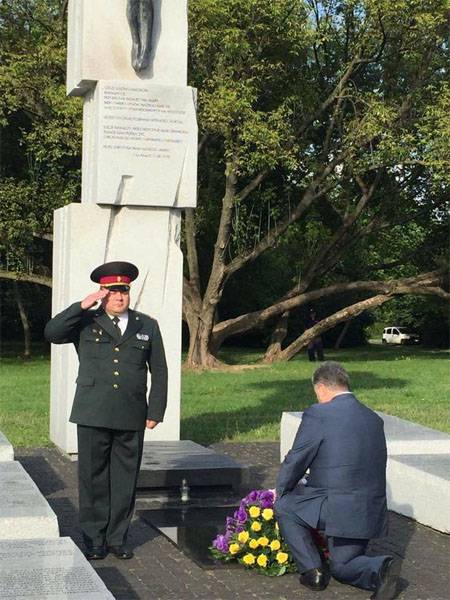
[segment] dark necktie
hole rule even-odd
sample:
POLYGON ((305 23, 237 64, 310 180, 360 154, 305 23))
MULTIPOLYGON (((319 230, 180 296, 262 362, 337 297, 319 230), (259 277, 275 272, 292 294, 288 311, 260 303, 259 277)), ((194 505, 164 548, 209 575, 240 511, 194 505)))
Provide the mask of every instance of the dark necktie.
POLYGON ((120 320, 117 316, 114 316, 112 320, 113 323, 117 333, 120 338, 122 336, 122 332, 118 324, 120 320))

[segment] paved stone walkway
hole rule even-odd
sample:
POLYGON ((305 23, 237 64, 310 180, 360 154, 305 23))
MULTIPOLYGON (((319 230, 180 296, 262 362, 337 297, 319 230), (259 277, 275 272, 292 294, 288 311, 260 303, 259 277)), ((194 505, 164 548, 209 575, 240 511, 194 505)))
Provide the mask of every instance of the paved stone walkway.
MULTIPOLYGON (((105 560, 91 563, 117 600, 229 600, 233 599, 290 600, 296 598, 300 600, 367 599, 371 594, 333 581, 327 590, 319 594, 300 588, 296 575, 286 575, 280 578, 269 578, 231 566, 205 570, 189 559, 161 534, 136 516, 130 529, 129 541, 135 552, 135 557, 128 561, 120 561, 109 555, 105 560)), ((450 600, 450 536, 441 534, 396 514, 390 514, 390 537, 373 543, 371 551, 377 553, 394 553, 403 559, 400 599, 417 600, 450 600)), ((55 449, 41 449, 16 449, 16 457, 32 477, 58 516, 61 535, 71 537, 82 547, 77 521, 77 466, 55 449)), ((275 443, 257 443, 235 444, 218 444, 214 447, 245 464, 251 465, 248 487, 242 490, 242 496, 251 488, 273 487, 278 467, 279 445, 275 443)), ((138 501, 139 508, 143 501, 138 501)))

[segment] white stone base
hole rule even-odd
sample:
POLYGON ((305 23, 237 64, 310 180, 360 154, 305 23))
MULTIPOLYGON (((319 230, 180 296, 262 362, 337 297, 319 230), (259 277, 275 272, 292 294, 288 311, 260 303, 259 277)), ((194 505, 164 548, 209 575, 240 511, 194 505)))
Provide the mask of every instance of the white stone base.
POLYGON ((427 455, 413 454, 414 455, 393 456, 389 457, 387 469, 387 497, 389 509, 403 515, 410 517, 423 524, 445 533, 450 533, 450 454, 431 454, 427 455))
MULTIPOLYGON (((179 244, 180 214, 178 210, 160 209, 113 208, 90 205, 73 204, 55 211, 53 255, 53 315, 97 289, 97 285, 90 281, 89 275, 95 267, 105 262, 116 260, 130 261, 138 266, 140 275, 132 285, 130 306, 157 319, 159 323, 164 343, 169 373, 168 404, 164 422, 145 434, 148 440, 179 440, 180 414, 181 335, 182 271, 183 259, 179 244)), ((50 436, 53 442, 66 453, 77 454, 76 426, 68 422, 72 405, 78 368, 78 359, 72 344, 52 346, 50 426, 50 436)))
POLYGON ((9 461, 14 460, 14 451, 12 446, 9 441, 4 434, 0 431, 0 462, 9 461))
MULTIPOLYGON (((379 416, 383 418, 388 452, 387 477, 387 496, 389 509, 414 519, 423 524, 446 533, 450 533, 450 435, 395 417, 378 412, 379 416)), ((280 442, 280 460, 283 461, 286 454, 291 448, 302 418, 302 412, 283 412, 281 421, 280 442)))
POLYGON ((0 599, 6 600, 114 600, 114 596, 109 591, 94 569, 86 559, 78 548, 70 538, 53 539, 0 540, 0 599))
MULTIPOLYGON (((21 464, 15 461, 0 463, 0 540, 9 539, 40 538, 58 538, 59 532, 57 517, 31 478, 24 469, 21 464)), ((4 597, 0 593, 0 598, 4 597)))

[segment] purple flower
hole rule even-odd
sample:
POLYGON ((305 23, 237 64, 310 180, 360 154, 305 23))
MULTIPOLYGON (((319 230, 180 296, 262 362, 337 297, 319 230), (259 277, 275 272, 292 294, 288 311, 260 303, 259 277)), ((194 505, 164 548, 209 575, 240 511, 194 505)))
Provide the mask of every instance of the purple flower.
POLYGON ((226 529, 232 531, 235 529, 235 525, 236 525, 235 521, 236 520, 231 517, 226 517, 226 529))
POLYGON ((236 527, 235 531, 236 533, 240 533, 240 532, 244 531, 245 527, 241 524, 238 524, 236 527))
POLYGON ((240 523, 245 523, 245 522, 247 519, 247 513, 243 506, 241 505, 239 509, 234 513, 234 519, 240 523))
POLYGON ((218 550, 223 553, 227 553, 229 549, 228 541, 224 535, 218 535, 214 540, 212 545, 218 550))
POLYGON ((271 508, 273 507, 274 499, 274 493, 268 490, 266 490, 261 492, 260 497, 260 502, 261 508, 271 508))
POLYGON ((244 498, 242 502, 247 505, 250 504, 256 503, 259 497, 259 493, 257 490, 253 490, 244 498))

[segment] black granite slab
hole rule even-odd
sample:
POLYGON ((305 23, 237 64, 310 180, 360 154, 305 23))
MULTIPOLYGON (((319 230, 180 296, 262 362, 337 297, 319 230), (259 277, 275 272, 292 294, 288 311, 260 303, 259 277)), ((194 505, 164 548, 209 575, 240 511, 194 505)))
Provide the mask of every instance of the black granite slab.
POLYGON ((184 479, 189 488, 201 486, 230 486, 234 489, 238 489, 246 481, 248 467, 240 464, 232 458, 218 452, 211 448, 207 448, 188 440, 180 441, 144 442, 143 458, 137 486, 138 490, 145 488, 162 488, 181 487, 184 479))
POLYGON ((156 528, 184 554, 204 569, 230 567, 230 563, 215 560, 209 550, 213 540, 219 533, 223 533, 225 529, 225 520, 227 516, 232 516, 237 507, 223 507, 218 506, 207 508, 194 508, 190 507, 174 509, 148 510, 138 510, 137 515, 147 523, 156 528))

